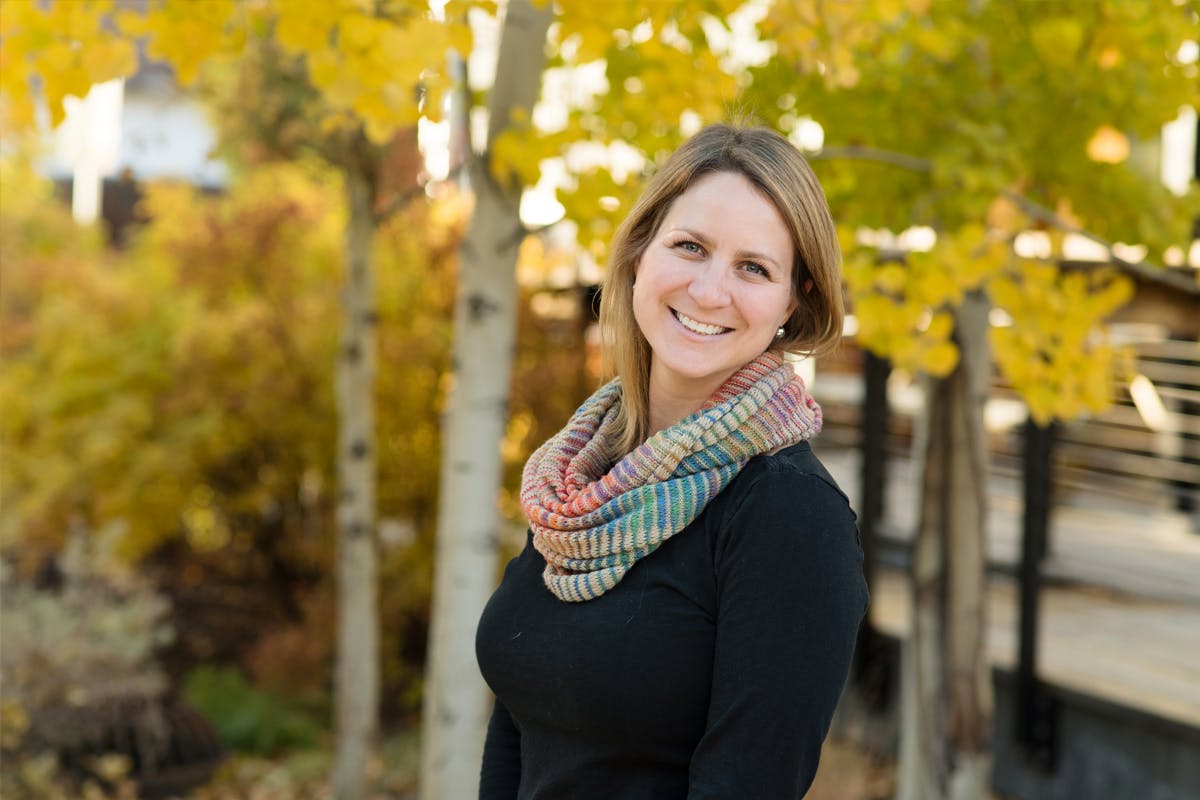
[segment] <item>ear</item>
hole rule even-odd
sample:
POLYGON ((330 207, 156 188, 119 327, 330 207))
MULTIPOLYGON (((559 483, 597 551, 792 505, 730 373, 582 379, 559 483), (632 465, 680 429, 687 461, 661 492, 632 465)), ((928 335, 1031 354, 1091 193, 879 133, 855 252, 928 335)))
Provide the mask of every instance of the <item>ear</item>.
POLYGON ((811 293, 813 289, 814 285, 813 280, 810 278, 805 281, 803 285, 803 290, 806 295, 811 293))

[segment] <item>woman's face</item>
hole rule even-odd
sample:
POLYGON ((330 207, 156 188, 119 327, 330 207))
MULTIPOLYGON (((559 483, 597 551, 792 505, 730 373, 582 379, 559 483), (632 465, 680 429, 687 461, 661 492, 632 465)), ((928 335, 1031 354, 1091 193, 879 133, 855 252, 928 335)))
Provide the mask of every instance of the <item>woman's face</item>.
POLYGON ((652 351, 650 386, 652 399, 662 391, 675 398, 691 396, 701 404, 736 370, 762 353, 770 345, 795 306, 792 289, 793 244, 787 228, 774 204, 740 173, 720 172, 704 176, 675 200, 655 237, 650 241, 638 264, 633 292, 633 314, 652 351))

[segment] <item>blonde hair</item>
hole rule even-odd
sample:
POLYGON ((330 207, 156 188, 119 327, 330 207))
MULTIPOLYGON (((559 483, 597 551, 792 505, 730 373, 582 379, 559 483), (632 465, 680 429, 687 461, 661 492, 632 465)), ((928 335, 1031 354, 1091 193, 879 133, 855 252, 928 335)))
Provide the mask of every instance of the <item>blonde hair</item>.
POLYGON ((623 384, 620 454, 630 452, 649 436, 649 383, 651 350, 633 315, 632 292, 638 264, 675 200, 706 174, 726 172, 743 175, 773 203, 789 230, 794 246, 791 290, 797 306, 784 325, 784 335, 773 342, 772 350, 813 355, 830 350, 840 339, 844 314, 840 275, 840 251, 835 228, 820 183, 799 151, 777 132, 764 128, 715 124, 706 127, 684 143, 653 176, 614 236, 601 298, 599 319, 606 359, 623 384))

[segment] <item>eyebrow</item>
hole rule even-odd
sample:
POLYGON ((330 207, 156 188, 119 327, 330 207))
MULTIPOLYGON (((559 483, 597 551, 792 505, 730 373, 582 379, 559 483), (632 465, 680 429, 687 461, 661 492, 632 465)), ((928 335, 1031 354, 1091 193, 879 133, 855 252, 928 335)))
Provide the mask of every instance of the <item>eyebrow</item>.
MULTIPOLYGON (((780 270, 783 266, 775 259, 764 253, 755 251, 741 250, 737 250, 734 255, 739 258, 765 261, 770 263, 780 270)), ((670 232, 680 232, 685 233, 694 238, 701 244, 706 247, 710 247, 712 243, 711 239, 700 232, 683 226, 672 228, 670 232)))

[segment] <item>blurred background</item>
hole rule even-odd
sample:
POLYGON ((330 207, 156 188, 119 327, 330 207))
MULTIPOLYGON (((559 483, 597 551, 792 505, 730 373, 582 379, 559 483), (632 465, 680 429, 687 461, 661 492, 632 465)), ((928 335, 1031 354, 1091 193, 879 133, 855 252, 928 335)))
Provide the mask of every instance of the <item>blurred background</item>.
POLYGON ((795 363, 826 412, 816 448, 857 508, 874 600, 812 798, 1188 798, 1200 796, 1200 163, 1200 10, 1188 0, 861 0, 623 0, 559 3, 371 0, 2 0, 0 27, 0 789, 5 797, 473 798, 488 695, 473 666, 474 625, 504 563, 525 541, 517 494, 523 462, 605 378, 596 315, 609 238, 656 164, 703 124, 737 118, 778 129, 810 158, 839 224, 849 316, 836 353, 795 363))

